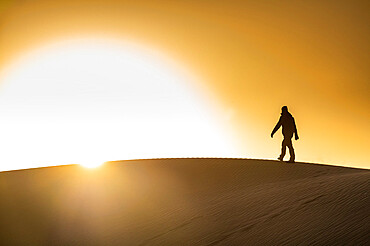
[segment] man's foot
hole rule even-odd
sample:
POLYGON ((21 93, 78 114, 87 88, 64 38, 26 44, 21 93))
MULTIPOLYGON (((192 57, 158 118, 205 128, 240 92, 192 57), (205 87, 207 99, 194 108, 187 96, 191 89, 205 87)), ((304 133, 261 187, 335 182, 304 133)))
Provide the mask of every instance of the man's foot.
POLYGON ((291 160, 287 161, 287 163, 294 163, 296 161, 294 160, 291 160))
POLYGON ((283 157, 279 156, 277 159, 280 161, 283 161, 283 157))

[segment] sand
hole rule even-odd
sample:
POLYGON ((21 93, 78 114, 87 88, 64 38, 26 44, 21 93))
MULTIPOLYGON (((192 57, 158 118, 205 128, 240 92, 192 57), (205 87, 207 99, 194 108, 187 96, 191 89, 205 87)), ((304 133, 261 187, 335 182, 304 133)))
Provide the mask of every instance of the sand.
POLYGON ((370 170, 316 164, 298 163, 291 164, 266 160, 238 159, 159 159, 110 162, 96 169, 87 169, 77 165, 41 168, 4 172, 0 173, 0 245, 7 245, 369 245, 370 225, 369 195, 370 187, 370 170))

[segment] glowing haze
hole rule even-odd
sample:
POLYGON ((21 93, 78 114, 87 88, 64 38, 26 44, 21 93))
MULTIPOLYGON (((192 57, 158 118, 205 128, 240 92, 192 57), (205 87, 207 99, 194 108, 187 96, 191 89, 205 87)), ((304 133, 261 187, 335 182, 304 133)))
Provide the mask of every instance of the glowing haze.
POLYGON ((9 169, 73 163, 79 163, 90 166, 109 160, 140 158, 207 156, 227 156, 233 153, 233 146, 215 117, 216 112, 204 99, 205 95, 201 95, 192 78, 172 64, 165 62, 163 58, 157 57, 148 50, 141 50, 133 45, 107 41, 89 40, 87 41, 69 41, 53 45, 30 54, 5 74, 0 95, 1 132, 0 147, 3 151, 0 157, 3 169, 9 169))
POLYGON ((346 166, 369 167, 368 146, 370 146, 368 126, 370 121, 369 69, 369 1, 339 0, 338 1, 161 1, 161 0, 118 1, 118 0, 0 1, 0 66, 11 69, 2 69, 0 101, 1 142, 0 160, 18 159, 27 166, 32 158, 43 163, 61 164, 62 162, 98 161, 147 157, 207 156, 275 158, 279 155, 281 136, 270 139, 270 132, 278 119, 281 106, 287 105, 297 122, 300 141, 294 141, 297 161, 332 163, 346 166), (88 44, 63 45, 64 40, 85 40, 88 44), (115 40, 116 43, 92 44, 94 40, 115 40), (139 83, 128 83, 126 72, 139 83), (61 139, 51 144, 51 139, 61 139), (57 155, 58 163, 52 162, 57 155))

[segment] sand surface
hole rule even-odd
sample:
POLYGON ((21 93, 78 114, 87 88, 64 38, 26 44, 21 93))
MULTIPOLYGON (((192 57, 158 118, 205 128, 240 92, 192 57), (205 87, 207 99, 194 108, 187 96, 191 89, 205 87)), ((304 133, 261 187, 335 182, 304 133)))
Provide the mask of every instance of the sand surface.
POLYGON ((88 169, 75 165, 4 172, 0 173, 0 245, 6 245, 369 245, 370 225, 370 170, 300 163, 290 164, 275 161, 235 159, 159 159, 154 160, 120 161, 108 163, 96 169, 88 169))

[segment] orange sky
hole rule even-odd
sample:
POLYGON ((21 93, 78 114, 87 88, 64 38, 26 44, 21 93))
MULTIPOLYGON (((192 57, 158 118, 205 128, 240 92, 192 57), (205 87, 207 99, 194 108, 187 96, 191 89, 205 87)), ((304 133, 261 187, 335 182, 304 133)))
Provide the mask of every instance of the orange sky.
POLYGON ((217 99, 223 107, 224 114, 232 127, 232 134, 238 143, 240 155, 253 158, 275 158, 280 154, 280 132, 271 140, 270 133, 278 119, 281 106, 287 105, 295 118, 301 139, 295 142, 297 161, 319 162, 370 168, 368 153, 370 134, 368 128, 370 120, 370 99, 369 52, 370 35, 368 26, 370 6, 369 1, 234 1, 121 1, 107 0, 103 1, 89 0, 52 1, 32 0, 2 0, 0 4, 0 66, 6 66, 26 52, 58 40, 91 36, 124 39, 144 44, 164 52, 201 78, 201 82, 217 99))

